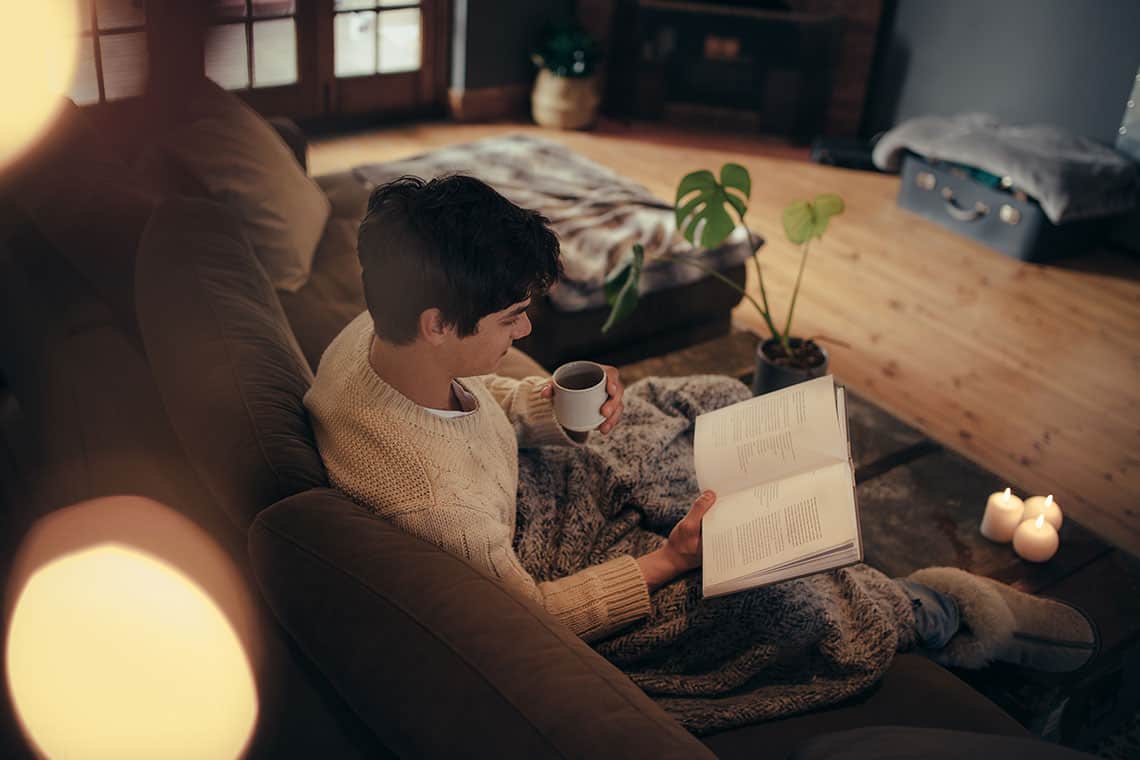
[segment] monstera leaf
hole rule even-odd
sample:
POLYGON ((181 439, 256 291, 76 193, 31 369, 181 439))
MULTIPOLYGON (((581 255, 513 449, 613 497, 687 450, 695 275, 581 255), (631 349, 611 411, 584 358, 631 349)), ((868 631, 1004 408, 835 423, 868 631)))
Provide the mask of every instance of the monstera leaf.
POLYGON ((610 314, 601 331, 605 334, 615 325, 627 318, 637 308, 639 297, 639 281, 644 260, 644 248, 639 244, 634 244, 632 256, 625 259, 608 274, 604 282, 604 290, 607 302, 611 307, 610 314))
POLYGON ((717 248, 736 226, 726 206, 730 205, 736 210, 738 217, 743 217, 747 210, 746 202, 750 196, 750 177, 747 169, 737 164, 727 163, 721 167, 719 183, 710 171, 702 170, 687 174, 679 184, 675 200, 675 214, 677 228, 689 242, 707 249, 717 248), (698 226, 703 221, 699 242, 694 239, 698 226))
POLYGON ((792 243, 801 244, 812 238, 821 238, 828 225, 830 218, 843 212, 845 203, 838 195, 832 194, 818 195, 813 202, 797 201, 786 207, 783 213, 783 225, 788 238, 792 243))

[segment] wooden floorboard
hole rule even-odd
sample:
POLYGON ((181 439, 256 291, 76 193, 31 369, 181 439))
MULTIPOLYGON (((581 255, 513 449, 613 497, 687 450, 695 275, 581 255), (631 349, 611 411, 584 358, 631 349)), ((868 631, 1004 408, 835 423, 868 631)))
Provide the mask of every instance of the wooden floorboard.
MULTIPOLYGON (((768 241, 760 253, 766 286, 778 321, 782 324, 799 262, 798 249, 782 239, 781 211, 789 201, 826 192, 840 192, 848 206, 810 255, 795 316, 795 333, 820 337, 831 353, 832 371, 858 393, 968 459, 1027 490, 1023 495, 1052 493, 1067 512, 1105 540, 1140 555, 1140 261, 1108 251, 1049 266, 1019 262, 945 230, 897 207, 898 177, 839 169, 804 162, 804 150, 769 141, 674 132, 662 126, 605 125, 597 132, 559 132, 522 124, 432 124, 398 126, 366 134, 317 140, 310 155, 312 174, 411 155, 443 145, 513 132, 525 132, 558 141, 643 184, 660 197, 671 200, 678 179, 689 171, 735 161, 750 169, 753 191, 747 222, 768 241)), ((763 321, 744 303, 733 316, 741 325, 763 331, 763 321)), ((755 272, 750 273, 750 290, 758 294, 755 272)))

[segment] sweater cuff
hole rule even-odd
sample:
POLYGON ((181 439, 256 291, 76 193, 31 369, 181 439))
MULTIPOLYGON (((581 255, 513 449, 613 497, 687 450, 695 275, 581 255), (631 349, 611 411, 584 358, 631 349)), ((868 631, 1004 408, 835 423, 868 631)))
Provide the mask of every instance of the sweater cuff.
POLYGON ((585 440, 578 441, 569 436, 568 431, 559 424, 555 416, 552 399, 543 397, 540 392, 546 383, 545 378, 528 378, 523 381, 524 387, 519 391, 526 394, 524 407, 527 411, 525 423, 527 430, 526 440, 521 443, 530 446, 554 445, 565 446, 582 446, 585 440))
POLYGON ((591 570, 597 575, 603 594, 602 600, 605 605, 607 613, 606 633, 616 630, 649 614, 651 610, 649 591, 638 561, 630 555, 623 555, 595 567, 591 570))
POLYGON ((648 589, 637 560, 627 554, 599 565, 594 566, 558 580, 539 584, 545 607, 576 634, 587 642, 601 638, 618 629, 649 614, 650 606, 648 589))

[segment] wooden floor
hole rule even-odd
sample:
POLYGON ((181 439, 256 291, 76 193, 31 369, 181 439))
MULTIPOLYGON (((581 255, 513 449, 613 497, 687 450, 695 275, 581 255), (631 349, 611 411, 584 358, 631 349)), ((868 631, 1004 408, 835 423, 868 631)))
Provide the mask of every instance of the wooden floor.
MULTIPOLYGON (((805 161, 807 151, 776 142, 678 131, 659 126, 606 124, 593 133, 551 131, 524 124, 464 125, 441 123, 397 127, 365 134, 316 140, 309 158, 313 175, 409 155, 443 145, 512 132, 527 132, 558 141, 643 184, 660 197, 671 200, 678 179, 689 171, 735 161, 750 169, 753 191, 747 223, 768 241, 761 252, 765 283, 778 323, 782 325, 799 261, 797 248, 784 240, 779 215, 789 201, 825 192, 841 193, 848 205, 809 258, 793 325, 795 334, 818 337, 831 353, 832 372, 856 391, 961 454, 1005 478, 1021 496, 1052 493, 1066 513, 1109 542, 1140 556, 1140 260, 1105 250, 1061 264, 1045 266, 1020 262, 953 234, 897 207, 898 177, 830 168, 805 161)), ((744 302, 734 315, 738 323, 763 333, 763 320, 744 302)), ((758 294, 755 273, 750 271, 750 290, 758 294)))

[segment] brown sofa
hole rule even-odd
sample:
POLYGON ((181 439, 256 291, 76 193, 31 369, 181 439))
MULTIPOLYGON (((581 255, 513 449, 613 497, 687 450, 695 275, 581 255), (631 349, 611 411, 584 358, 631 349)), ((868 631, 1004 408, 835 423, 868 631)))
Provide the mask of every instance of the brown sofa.
MULTIPOLYGON (((19 464, 3 532, 6 559, 37 516, 84 499, 115 493, 139 493, 167 504, 203 527, 232 558, 258 602, 263 651, 256 667, 260 712, 250 757, 502 756, 507 757, 783 756, 806 738, 846 728, 880 725, 928 726, 1017 736, 1025 733, 1015 721, 947 671, 918 656, 900 656, 879 685, 857 699, 827 710, 696 739, 685 731, 616 669, 534 604, 518 600, 463 562, 390 526, 328 486, 301 401, 323 346, 362 306, 352 244, 364 197, 344 177, 320 179, 332 207, 307 286, 295 292, 275 291, 234 213, 181 182, 145 193, 123 192, 124 176, 65 150, 72 174, 59 192, 99 212, 54 229, 20 212, 20 198, 5 197, 0 256, 5 293, 2 357, 5 382, 5 442, 19 464)), ((511 353, 509 373, 544 371, 520 352, 511 353)))

